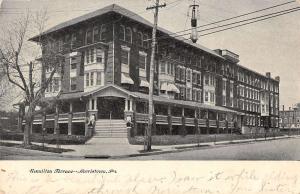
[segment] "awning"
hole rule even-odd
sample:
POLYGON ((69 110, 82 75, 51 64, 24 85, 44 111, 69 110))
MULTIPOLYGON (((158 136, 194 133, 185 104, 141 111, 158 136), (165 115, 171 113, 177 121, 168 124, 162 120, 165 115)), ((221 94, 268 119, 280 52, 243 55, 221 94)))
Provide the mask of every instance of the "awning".
POLYGON ((168 91, 171 92, 180 93, 180 91, 175 85, 171 83, 172 84, 168 84, 168 91))
POLYGON ((140 78, 140 87, 145 87, 149 88, 149 82, 145 79, 147 78, 140 78))
POLYGON ((168 86, 169 85, 165 82, 161 84, 161 86, 160 90, 168 91, 167 90, 168 86))
POLYGON ((121 83, 124 84, 134 84, 133 80, 132 80, 128 74, 124 73, 122 73, 121 76, 121 83))

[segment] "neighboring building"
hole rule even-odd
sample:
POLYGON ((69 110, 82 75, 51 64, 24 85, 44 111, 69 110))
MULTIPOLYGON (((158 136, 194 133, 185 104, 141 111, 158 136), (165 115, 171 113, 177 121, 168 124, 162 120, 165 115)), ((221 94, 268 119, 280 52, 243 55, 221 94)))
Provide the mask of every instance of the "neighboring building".
MULTIPOLYGON (((45 100, 56 100, 55 96, 59 95, 60 114, 57 119, 50 111, 45 119, 44 127, 50 133, 55 132, 55 122, 59 125, 60 133, 91 136, 94 127, 88 127, 87 118, 93 121, 92 114, 96 119, 96 130, 104 128, 107 123, 104 119, 115 119, 115 124, 123 120, 132 121, 133 127, 130 136, 143 135, 148 118, 148 97, 150 53, 150 41, 152 30, 152 24, 134 13, 117 5, 111 5, 101 9, 60 24, 44 32, 44 36, 51 37, 54 41, 45 47, 43 53, 47 53, 47 48, 54 48, 66 57, 60 61, 61 69, 55 75, 45 94, 45 100)), ((195 134, 199 128, 201 134, 228 133, 237 130, 243 133, 263 132, 265 128, 278 128, 279 100, 279 77, 273 79, 269 72, 265 76, 239 65, 239 56, 227 50, 211 50, 182 38, 169 36, 170 32, 162 28, 158 28, 157 36, 162 38, 158 38, 158 45, 155 60, 154 92, 155 128, 152 135, 173 134, 195 134)), ((36 117, 34 130, 39 131, 43 118, 36 117)), ((43 66, 42 81, 47 77, 51 69, 43 66)), ((35 36, 31 41, 39 41, 35 36)))
POLYGON ((300 108, 289 108, 289 110, 284 110, 280 111, 280 128, 283 129, 300 129, 300 108))

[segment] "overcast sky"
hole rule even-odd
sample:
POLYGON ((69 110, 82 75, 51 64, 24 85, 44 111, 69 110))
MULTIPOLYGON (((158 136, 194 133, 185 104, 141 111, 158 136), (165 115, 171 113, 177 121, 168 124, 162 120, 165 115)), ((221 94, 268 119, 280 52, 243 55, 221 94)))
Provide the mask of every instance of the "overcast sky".
MULTIPOLYGON (((218 33, 207 36, 200 37, 198 43, 211 49, 216 49, 218 48, 231 50, 240 56, 240 64, 263 74, 270 70, 272 77, 279 75, 281 79, 280 86, 280 104, 288 107, 300 101, 300 15, 300 11, 265 21, 218 33)), ((146 11, 145 8, 153 3, 153 0, 67 0, 2 0, 0 15, 0 26, 21 16, 22 12, 28 9, 33 12, 42 8, 47 8, 49 15, 48 27, 103 7, 113 3, 115 3, 136 13, 152 22, 153 18, 153 11, 146 11)), ((204 24, 260 9, 289 1, 287 0, 198 0, 200 7, 200 14, 199 25, 204 24)), ((167 2, 167 7, 160 9, 159 16, 159 26, 174 32, 180 31, 190 27, 190 22, 187 18, 188 7, 191 2, 190 0, 160 0, 161 3, 167 2)), ((263 12, 267 13, 295 7, 300 5, 297 3, 293 3, 270 11, 263 12)))

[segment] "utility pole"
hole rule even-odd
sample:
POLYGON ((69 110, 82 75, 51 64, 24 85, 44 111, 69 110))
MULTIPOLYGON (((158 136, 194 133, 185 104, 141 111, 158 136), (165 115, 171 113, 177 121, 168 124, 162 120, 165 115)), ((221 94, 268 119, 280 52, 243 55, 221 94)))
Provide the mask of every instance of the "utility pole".
POLYGON ((154 60, 155 56, 156 40, 157 23, 158 19, 158 12, 159 8, 165 7, 166 5, 165 3, 161 5, 159 4, 159 0, 156 0, 155 6, 147 7, 146 10, 155 9, 154 16, 154 21, 152 33, 151 53, 150 66, 150 76, 149 95, 149 116, 148 125, 146 133, 146 151, 150 151, 151 149, 151 135, 153 123, 153 108, 154 110, 153 103, 153 94, 154 74, 154 60))

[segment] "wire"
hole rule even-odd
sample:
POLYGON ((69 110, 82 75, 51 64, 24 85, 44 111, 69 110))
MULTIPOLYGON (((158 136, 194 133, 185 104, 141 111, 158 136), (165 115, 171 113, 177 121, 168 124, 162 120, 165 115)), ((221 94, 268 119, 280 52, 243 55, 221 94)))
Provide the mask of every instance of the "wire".
POLYGON ((239 27, 246 25, 247 25, 261 21, 262 21, 272 18, 287 14, 298 11, 300 11, 300 9, 295 9, 297 10, 293 10, 288 12, 283 13, 273 16, 272 16, 265 18, 261 19, 246 23, 235 26, 228 28, 227 28, 220 30, 204 34, 203 34, 199 36, 204 36, 212 34, 219 32, 220 32, 231 29, 239 27))
MULTIPOLYGON (((295 0, 287 2, 280 4, 279 4, 265 8, 258 10, 246 13, 236 16, 221 20, 217 21, 207 24, 199 26, 196 28, 204 27, 215 24, 220 23, 226 21, 227 21, 238 18, 249 15, 260 12, 271 9, 285 5, 296 2, 295 0)), ((191 29, 192 28, 176 32, 170 34, 168 35, 177 34, 183 32, 185 32, 191 30, 191 29)))
MULTIPOLYGON (((254 20, 256 21, 248 22, 249 23, 239 25, 235 27, 229 28, 227 29, 230 29, 242 26, 248 24, 254 23, 268 19, 279 16, 283 15, 297 11, 299 11, 300 6, 294 8, 281 11, 268 14, 260 16, 247 19, 235 22, 234 22, 227 24, 216 27, 208 28, 209 29, 200 30, 197 32, 201 32, 215 29, 223 27, 228 26, 239 23, 245 22, 250 20, 254 20), (265 18, 263 19, 255 20, 255 19, 259 19, 257 18, 265 18), (266 17, 269 16, 272 15, 274 15, 270 17, 266 17)), ((169 34, 164 36, 159 37, 156 39, 164 39, 172 37, 178 37, 188 35, 191 33, 186 33, 184 34, 178 34, 175 36, 169 36, 169 34)), ((219 31, 223 31, 225 30, 221 30, 219 31)), ((145 41, 147 41, 146 39, 145 41)))

